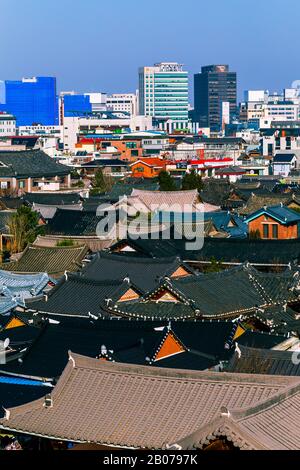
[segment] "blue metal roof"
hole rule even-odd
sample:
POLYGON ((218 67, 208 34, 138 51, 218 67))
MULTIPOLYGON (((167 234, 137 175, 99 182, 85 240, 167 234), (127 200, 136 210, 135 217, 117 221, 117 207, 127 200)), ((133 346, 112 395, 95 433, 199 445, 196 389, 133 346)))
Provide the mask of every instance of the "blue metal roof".
POLYGON ((53 387, 52 383, 34 380, 26 379, 18 377, 12 376, 0 376, 0 383, 5 384, 10 384, 32 386, 49 387, 53 387))
POLYGON ((265 214, 285 225, 293 223, 300 223, 300 213, 286 207, 287 206, 276 205, 278 206, 273 206, 260 209, 249 216, 244 222, 247 223, 258 217, 263 214, 265 214))

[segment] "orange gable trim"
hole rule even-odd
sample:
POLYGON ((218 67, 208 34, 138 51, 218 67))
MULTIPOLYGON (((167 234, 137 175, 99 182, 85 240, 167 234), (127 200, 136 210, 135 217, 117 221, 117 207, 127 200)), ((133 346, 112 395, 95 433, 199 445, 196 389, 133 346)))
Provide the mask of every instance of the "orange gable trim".
POLYGON ((154 358, 155 362, 179 353, 185 352, 184 348, 171 332, 170 332, 165 339, 159 350, 156 354, 154 358))
POLYGON ((140 296, 134 290, 130 288, 127 292, 126 291, 118 301, 119 302, 123 302, 132 300, 139 299, 140 296))
POLYGON ((178 303, 179 301, 179 299, 169 291, 167 290, 162 290, 162 291, 157 293, 157 295, 155 295, 154 300, 161 302, 174 302, 178 303))
POLYGON ((235 334, 233 338, 233 342, 234 341, 240 337, 244 334, 246 330, 240 325, 239 324, 236 330, 235 334))
POLYGON ((13 329, 14 328, 26 326, 26 324, 17 318, 15 317, 16 318, 12 318, 5 327, 5 330, 9 329, 13 329))
POLYGON ((187 270, 181 266, 171 275, 171 278, 180 277, 184 277, 192 275, 187 270))

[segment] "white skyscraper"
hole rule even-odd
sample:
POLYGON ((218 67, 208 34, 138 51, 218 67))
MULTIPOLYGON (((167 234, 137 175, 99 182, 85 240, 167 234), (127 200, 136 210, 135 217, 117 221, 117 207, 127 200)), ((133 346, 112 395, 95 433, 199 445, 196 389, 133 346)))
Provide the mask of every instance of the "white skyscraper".
POLYGON ((168 120, 171 128, 170 130, 187 128, 188 124, 188 72, 183 70, 183 65, 177 63, 169 62, 156 64, 152 67, 141 67, 139 70, 139 115, 152 116, 162 120, 168 120))

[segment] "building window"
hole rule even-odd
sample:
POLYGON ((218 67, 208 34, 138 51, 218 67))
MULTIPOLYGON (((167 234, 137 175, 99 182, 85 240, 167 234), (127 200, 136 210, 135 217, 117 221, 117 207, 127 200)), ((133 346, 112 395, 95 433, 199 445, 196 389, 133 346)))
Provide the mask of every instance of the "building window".
POLYGON ((269 238, 269 225, 267 224, 263 224, 263 236, 264 240, 265 238, 269 238))
POLYGON ((272 224, 272 238, 277 239, 278 239, 278 225, 276 224, 272 224))

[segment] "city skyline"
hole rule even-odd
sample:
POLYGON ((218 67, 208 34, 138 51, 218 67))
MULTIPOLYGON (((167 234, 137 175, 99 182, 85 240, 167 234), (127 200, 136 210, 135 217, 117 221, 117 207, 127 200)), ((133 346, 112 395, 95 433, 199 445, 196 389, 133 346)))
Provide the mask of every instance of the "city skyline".
POLYGON ((158 62, 173 61, 183 63, 190 76, 190 100, 192 100, 192 75, 200 71, 201 66, 224 62, 238 73, 238 99, 241 100, 245 89, 259 89, 280 90, 299 78, 298 67, 293 57, 297 49, 297 13, 300 9, 298 2, 291 0, 285 1, 285 8, 293 13, 290 17, 290 24, 284 35, 278 33, 278 29, 271 27, 282 18, 278 0, 259 2, 255 0, 251 3, 251 17, 238 0, 230 0, 226 3, 216 0, 213 5, 205 5, 200 1, 187 0, 185 9, 178 16, 179 0, 159 2, 155 0, 151 3, 151 9, 142 12, 136 0, 131 0, 125 5, 120 0, 116 0, 113 6, 100 4, 94 0, 87 0, 85 4, 87 17, 82 22, 82 10, 74 9, 74 4, 69 0, 65 0, 62 4, 55 0, 45 0, 42 7, 34 0, 30 0, 24 5, 19 5, 17 10, 3 2, 1 13, 3 20, 3 38, 0 80, 13 80, 28 76, 57 76, 59 90, 115 92, 131 92, 138 88, 138 67, 145 65, 151 65, 158 62), (26 22, 35 20, 31 29, 26 28, 26 22), (13 29, 14 33, 13 41, 8 32, 13 29), (15 58, 22 57, 22 51, 26 52, 24 60, 15 58))

